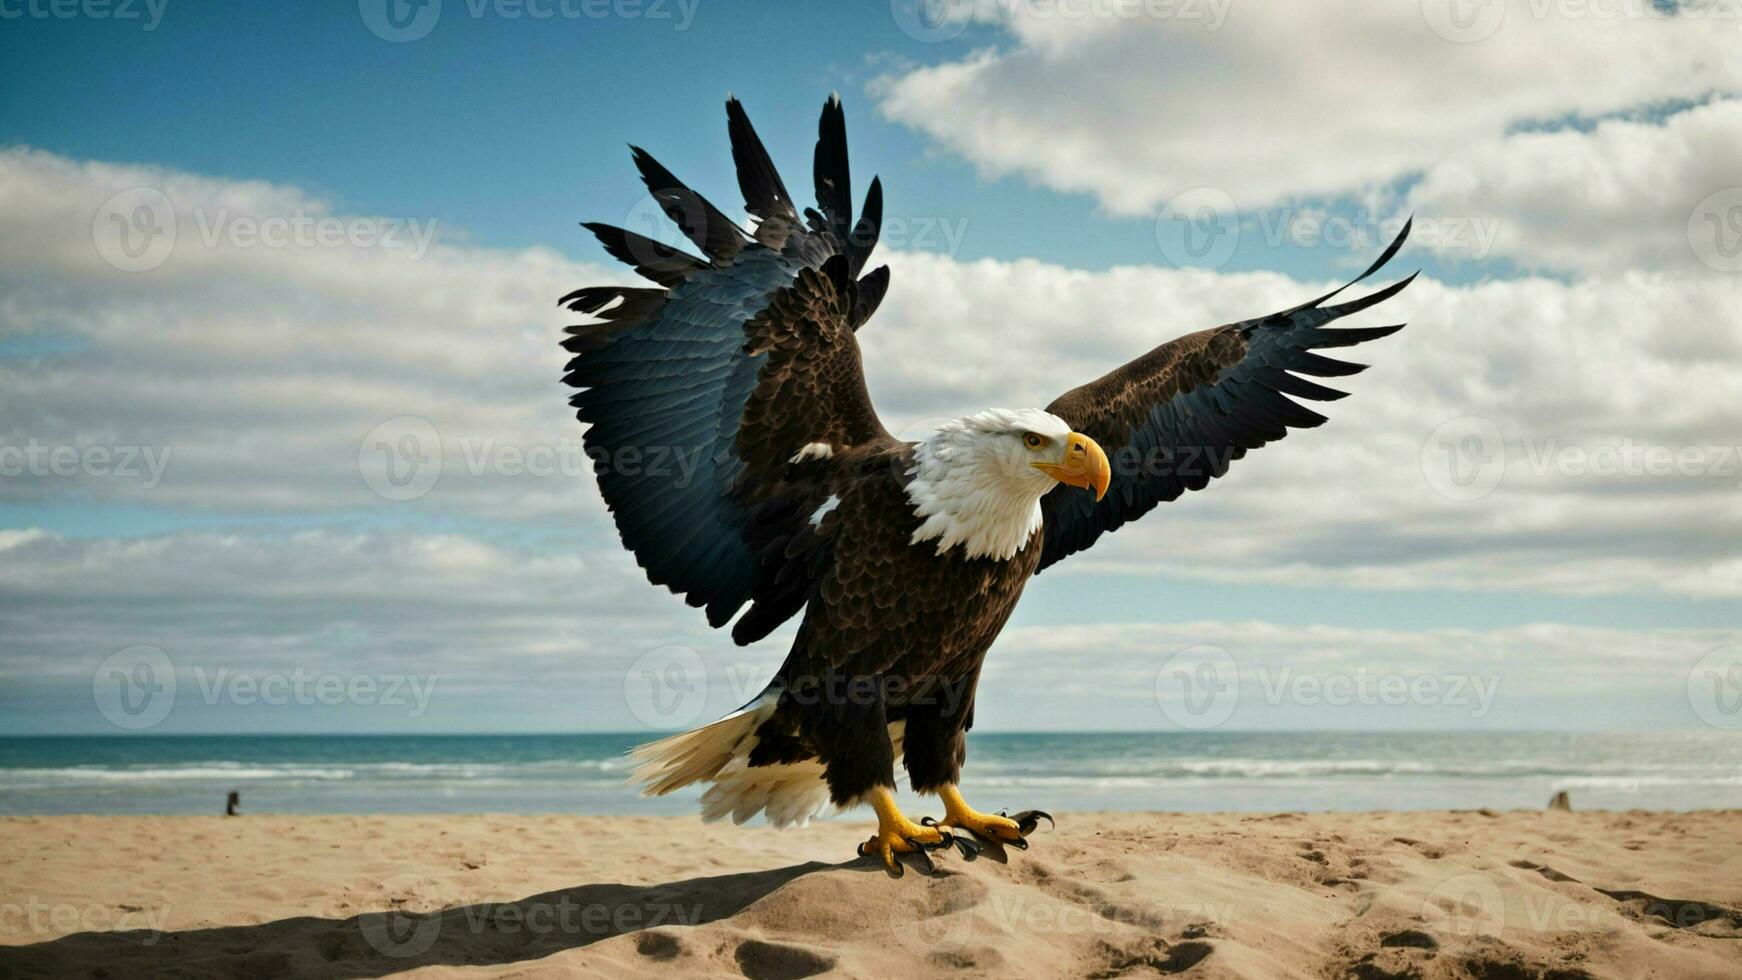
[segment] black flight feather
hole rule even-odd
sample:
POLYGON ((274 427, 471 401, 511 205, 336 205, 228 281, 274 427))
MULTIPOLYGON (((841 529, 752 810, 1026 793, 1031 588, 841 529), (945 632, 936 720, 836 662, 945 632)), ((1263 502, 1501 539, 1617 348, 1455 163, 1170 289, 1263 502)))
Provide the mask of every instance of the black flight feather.
POLYGON ((843 106, 838 95, 831 95, 824 105, 819 121, 818 137, 814 153, 814 177, 817 205, 839 240, 846 241, 851 225, 851 186, 843 106))
POLYGON ((738 254, 745 242, 744 234, 737 224, 704 198, 686 186, 644 150, 632 146, 634 161, 652 195, 664 212, 694 244, 716 263, 727 264, 738 254))
POLYGON ((850 275, 857 276, 862 269, 879 239, 883 205, 880 181, 875 175, 869 187, 861 215, 855 224, 846 245, 850 275))
POLYGON ((734 97, 729 97, 726 104, 730 142, 738 180, 749 213, 763 220, 782 219, 797 223, 798 217, 789 194, 764 145, 756 133, 741 103, 734 97))
POLYGON ((663 286, 672 287, 693 273, 709 267, 707 263, 698 258, 637 233, 598 222, 582 222, 583 226, 595 235, 610 255, 633 268, 640 275, 663 286))

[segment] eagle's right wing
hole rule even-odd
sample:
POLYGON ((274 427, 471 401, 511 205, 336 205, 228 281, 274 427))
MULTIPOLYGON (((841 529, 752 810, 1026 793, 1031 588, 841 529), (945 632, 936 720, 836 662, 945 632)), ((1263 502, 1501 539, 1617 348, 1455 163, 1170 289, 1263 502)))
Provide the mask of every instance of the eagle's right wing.
POLYGON ((1044 543, 1039 570, 1094 544, 1101 537, 1187 491, 1203 489, 1249 451, 1284 437, 1293 428, 1316 427, 1327 419, 1293 400, 1333 401, 1346 394, 1301 376, 1334 377, 1356 374, 1366 366, 1324 356, 1315 350, 1350 346, 1390 335, 1403 325, 1333 329, 1327 324, 1385 301, 1407 287, 1413 275, 1363 297, 1336 305, 1324 305, 1344 290, 1374 274, 1398 252, 1410 232, 1407 222, 1395 240, 1365 272, 1343 287, 1287 310, 1179 337, 1056 399, 1047 409, 1098 442, 1109 455, 1114 473, 1107 493, 1100 501, 1071 487, 1055 487, 1042 499, 1044 543))
POLYGON ((876 417, 864 382, 855 331, 873 312, 887 284, 887 266, 859 277, 880 224, 880 188, 874 180, 861 219, 852 223, 844 119, 839 100, 832 97, 823 109, 816 154, 817 210, 800 219, 764 148, 735 98, 727 106, 733 153, 748 210, 760 220, 754 238, 638 149, 635 160, 656 202, 707 258, 700 258, 619 228, 589 224, 606 249, 663 288, 592 287, 572 293, 561 302, 599 322, 570 328, 567 383, 581 390, 571 400, 587 429, 585 445, 621 537, 651 579, 706 610, 711 625, 723 625, 748 601, 754 605, 732 631, 740 644, 760 639, 804 606, 808 576, 792 568, 788 553, 826 494, 827 459, 853 447, 895 442, 876 417))

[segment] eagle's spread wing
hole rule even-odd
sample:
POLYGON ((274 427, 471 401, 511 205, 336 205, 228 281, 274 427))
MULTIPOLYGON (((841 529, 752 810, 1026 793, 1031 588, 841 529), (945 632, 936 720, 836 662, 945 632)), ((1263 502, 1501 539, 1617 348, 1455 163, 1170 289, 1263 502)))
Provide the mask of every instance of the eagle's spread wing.
POLYGON ((660 288, 594 287, 574 291, 560 302, 599 320, 569 329, 567 383, 580 389, 571 401, 589 427, 583 439, 620 534, 653 583, 668 586, 720 626, 747 602, 753 603, 732 634, 742 644, 761 638, 802 607, 817 556, 800 548, 810 516, 826 500, 828 461, 844 450, 893 441, 876 417, 865 386, 854 332, 873 312, 887 284, 887 267, 857 276, 876 238, 882 204, 875 180, 858 224, 852 222, 843 113, 835 97, 824 107, 816 153, 818 207, 801 218, 737 100, 727 104, 732 151, 749 212, 759 219, 753 238, 638 148, 634 159, 654 199, 704 257, 695 256, 623 229, 589 223, 605 248, 660 288))
POLYGON ((1334 377, 1355 374, 1366 367, 1314 353, 1315 349, 1349 346, 1388 335, 1403 325, 1326 330, 1328 322, 1370 307, 1402 291, 1414 275, 1354 301, 1328 306, 1322 304, 1379 270, 1399 249, 1410 231, 1408 223, 1379 259, 1351 283, 1293 309, 1180 337, 1055 400, 1047 409, 1103 445, 1112 461, 1113 477, 1107 494, 1101 501, 1061 485, 1043 497, 1044 548, 1040 569, 1094 544, 1103 535, 1190 490, 1200 490, 1248 451, 1284 437, 1290 428, 1317 427, 1325 418, 1288 397, 1330 402, 1347 394, 1299 376, 1334 377))

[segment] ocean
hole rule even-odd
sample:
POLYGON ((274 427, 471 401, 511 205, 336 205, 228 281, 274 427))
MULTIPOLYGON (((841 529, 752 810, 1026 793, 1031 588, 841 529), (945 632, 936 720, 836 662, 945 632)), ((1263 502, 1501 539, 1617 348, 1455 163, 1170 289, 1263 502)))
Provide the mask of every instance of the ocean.
MULTIPOLYGON (((1559 790, 1568 790, 1575 809, 1689 809, 1742 807, 1742 734, 1716 731, 1588 734, 1520 733, 991 733, 971 736, 963 794, 983 809, 1222 811, 1540 808, 1559 790)), ((683 814, 695 812, 695 790, 647 800, 628 787, 626 750, 648 734, 0 737, 0 813, 198 814, 222 812, 228 791, 239 791, 243 812, 324 813, 457 813, 683 814)))

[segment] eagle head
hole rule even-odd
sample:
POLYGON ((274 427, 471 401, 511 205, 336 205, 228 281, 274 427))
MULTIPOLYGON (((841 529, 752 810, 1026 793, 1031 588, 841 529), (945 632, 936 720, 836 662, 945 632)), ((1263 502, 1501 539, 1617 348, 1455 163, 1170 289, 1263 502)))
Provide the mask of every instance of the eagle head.
POLYGON ((992 409, 943 424, 932 437, 917 445, 908 495, 921 521, 912 542, 936 540, 939 555, 960 544, 969 557, 1010 558, 1025 546, 1041 523, 1040 498, 1058 483, 1092 490, 1097 500, 1104 496, 1112 476, 1106 452, 1091 438, 1075 431, 1060 417, 1038 409, 992 409))

